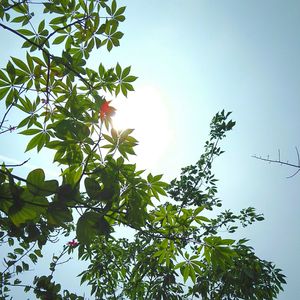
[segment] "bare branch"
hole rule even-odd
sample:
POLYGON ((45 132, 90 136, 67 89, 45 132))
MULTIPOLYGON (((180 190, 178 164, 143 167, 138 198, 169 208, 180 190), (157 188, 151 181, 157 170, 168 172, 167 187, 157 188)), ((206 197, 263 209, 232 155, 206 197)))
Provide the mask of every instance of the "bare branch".
POLYGON ((288 179, 293 177, 298 174, 299 170, 300 172, 300 167, 295 173, 291 175, 286 177, 287 179, 288 177, 288 179))
POLYGON ((2 134, 9 131, 9 132, 13 132, 16 128, 16 126, 9 126, 9 127, 1 131, 0 134, 2 134))
POLYGON ((268 158, 270 157, 269 156, 268 154, 267 158, 265 158, 260 156, 254 155, 252 157, 259 160, 266 161, 266 162, 278 164, 287 166, 292 167, 297 169, 297 171, 291 175, 286 177, 287 178, 291 178, 298 174, 300 171, 300 157, 299 152, 297 147, 295 147, 296 152, 297 156, 297 164, 289 163, 289 161, 285 161, 281 160, 280 154, 280 150, 278 148, 278 158, 277 160, 268 158))
POLYGON ((3 162, 2 165, 4 163, 5 165, 5 167, 18 167, 23 165, 29 161, 30 159, 29 157, 28 159, 19 164, 6 164, 3 162))
POLYGON ((295 147, 295 148, 297 155, 298 161, 298 165, 300 165, 300 159, 299 152, 297 147, 295 147))

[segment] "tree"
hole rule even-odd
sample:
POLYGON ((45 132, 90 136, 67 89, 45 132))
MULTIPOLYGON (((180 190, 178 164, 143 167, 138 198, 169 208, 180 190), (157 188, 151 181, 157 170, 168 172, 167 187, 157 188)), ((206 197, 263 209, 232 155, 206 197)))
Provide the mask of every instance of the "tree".
MULTIPOLYGON (((8 243, 11 249, 4 259, 0 277, 0 299, 8 299, 13 288, 23 288, 25 292, 31 292, 39 299, 84 299, 71 291, 62 289, 61 285, 55 281, 55 270, 65 257, 77 254, 79 260, 86 260, 90 266, 80 274, 81 283, 87 283, 96 299, 275 299, 285 281, 284 276, 274 264, 257 257, 246 239, 239 240, 229 239, 228 235, 234 233, 239 225, 244 226, 263 220, 263 216, 250 207, 242 210, 238 215, 226 210, 209 218, 204 214, 221 206, 221 201, 217 197, 217 180, 212 171, 212 162, 223 153, 218 144, 235 125, 224 110, 216 114, 212 120, 209 138, 204 147, 204 152, 195 164, 182 169, 180 176, 168 184, 162 181, 162 175, 145 174, 129 161, 129 156, 133 154, 137 141, 132 135, 133 129, 118 131, 112 127, 112 118, 115 111, 106 95, 116 96, 120 93, 126 96, 133 88, 132 84, 137 78, 131 74, 131 67, 122 68, 119 64, 111 68, 105 68, 101 63, 96 70, 86 67, 88 58, 93 50, 104 47, 109 51, 118 46, 123 34, 119 29, 119 24, 123 22, 125 7, 119 7, 115 0, 68 1, 51 0, 39 3, 23 0, 17 1, 3 0, 0 5, 0 27, 19 39, 26 51, 22 57, 11 57, 0 73, 0 98, 5 110, 0 125, 0 132, 2 137, 15 131, 30 138, 25 151, 39 151, 46 149, 61 170, 59 179, 45 179, 45 172, 42 168, 33 169, 24 179, 18 172, 26 162, 18 165, 9 165, 3 162, 0 171, 0 245, 8 243), (59 238, 74 236, 54 257, 49 267, 49 273, 34 276, 31 282, 23 282, 21 276, 43 258, 45 245, 53 242, 53 235, 59 238), (121 226, 132 229, 136 234, 131 238, 116 238, 113 233, 121 226), (7 123, 12 112, 21 112, 19 124, 7 123)), ((65 263, 61 268, 68 268, 65 263)))

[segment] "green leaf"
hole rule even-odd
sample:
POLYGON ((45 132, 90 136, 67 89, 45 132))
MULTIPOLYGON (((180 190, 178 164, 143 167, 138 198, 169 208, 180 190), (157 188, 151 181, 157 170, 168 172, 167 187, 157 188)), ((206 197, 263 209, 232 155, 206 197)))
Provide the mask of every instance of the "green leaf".
POLYGON ((129 75, 131 68, 131 66, 127 67, 123 70, 122 75, 121 79, 122 77, 122 79, 129 75))
POLYGON ((41 193, 39 194, 42 194, 44 196, 49 196, 57 192, 58 186, 58 181, 56 180, 48 180, 44 182, 42 187, 43 189, 41 193))
POLYGON ((39 168, 34 170, 29 173, 26 180, 27 180, 27 186, 30 192, 34 194, 36 193, 37 189, 43 185, 44 184, 45 174, 43 170, 39 168))
POLYGON ((86 190, 87 193, 89 197, 93 199, 97 199, 101 193, 101 188, 99 184, 96 180, 89 177, 87 177, 84 182, 86 190))
POLYGON ((28 73, 30 73, 30 71, 28 67, 21 59, 14 57, 12 57, 13 62, 21 69, 28 73))
POLYGON ((10 87, 6 87, 1 89, 0 90, 0 100, 4 98, 9 91, 10 89, 10 87))
POLYGON ((90 244, 97 235, 108 235, 110 232, 110 227, 109 223, 105 220, 101 214, 94 212, 88 211, 90 212, 85 212, 78 220, 76 230, 77 238, 80 243, 85 244, 90 244))
POLYGON ((131 82, 135 81, 138 77, 134 76, 128 76, 122 80, 125 82, 131 82))
POLYGON ((25 130, 21 132, 19 132, 19 134, 28 135, 33 135, 38 133, 42 131, 41 129, 29 129, 25 130))
POLYGON ((222 245, 232 245, 235 241, 236 240, 230 239, 223 239, 217 244, 222 245))
POLYGON ((46 214, 47 215, 47 219, 49 223, 55 226, 60 226, 64 227, 64 223, 68 222, 72 222, 73 220, 72 212, 67 206, 62 203, 52 202, 50 204, 46 214))
POLYGON ((43 31, 45 27, 45 20, 42 20, 38 27, 38 31, 39 33, 43 31))
POLYGON ((8 213, 10 220, 15 224, 13 225, 19 226, 27 222, 35 219, 37 215, 37 211, 30 205, 28 205, 20 203, 21 204, 14 205, 11 207, 10 208, 8 213))
POLYGON ((63 42, 67 36, 68 35, 61 35, 57 37, 56 37, 53 42, 53 44, 59 44, 63 42))
POLYGON ((26 152, 38 146, 41 141, 43 141, 43 135, 44 135, 42 131, 41 133, 40 133, 36 135, 31 139, 27 145, 25 152, 26 152))
POLYGON ((23 270, 21 266, 17 265, 16 268, 16 274, 21 273, 23 270))
POLYGON ((189 270, 189 275, 195 285, 196 280, 196 276, 195 271, 192 265, 190 265, 189 270))
POLYGON ((22 262, 22 266, 25 271, 28 271, 29 269, 29 265, 23 261, 22 262))
POLYGON ((120 78, 121 78, 122 69, 121 68, 119 64, 120 63, 117 63, 116 68, 116 73, 119 79, 120 78))
POLYGON ((35 35, 34 32, 31 31, 27 29, 18 29, 20 30, 16 30, 21 34, 27 36, 31 36, 35 35))
POLYGON ((63 140, 67 139, 68 140, 73 140, 82 141, 89 137, 90 131, 87 125, 86 125, 81 122, 73 120, 67 119, 68 120, 63 120, 57 123, 54 128, 55 128, 55 135, 59 138, 63 140))
POLYGON ((186 282, 189 276, 190 272, 190 268, 188 264, 186 264, 186 266, 184 268, 183 272, 183 276, 184 284, 186 282))
POLYGON ((57 191, 58 187, 58 183, 57 180, 51 180, 45 181, 45 174, 43 170, 44 169, 35 169, 28 174, 26 181, 27 186, 29 191, 34 195, 45 196, 49 196, 53 194, 57 191))
POLYGON ((30 252, 29 257, 34 264, 37 263, 37 256, 35 254, 31 253, 30 252))
POLYGON ((6 67, 6 69, 8 74, 12 82, 13 82, 16 74, 15 72, 15 68, 11 62, 9 60, 6 67))
MULTIPOLYGON (((76 202, 77 199, 78 201, 80 197, 79 196, 78 190, 74 188, 69 184, 62 184, 62 185, 58 187, 57 192, 58 201, 63 202, 70 205, 74 205, 76 202)), ((75 173, 71 174, 74 175, 75 173)), ((73 176, 72 179, 74 178, 73 176)))

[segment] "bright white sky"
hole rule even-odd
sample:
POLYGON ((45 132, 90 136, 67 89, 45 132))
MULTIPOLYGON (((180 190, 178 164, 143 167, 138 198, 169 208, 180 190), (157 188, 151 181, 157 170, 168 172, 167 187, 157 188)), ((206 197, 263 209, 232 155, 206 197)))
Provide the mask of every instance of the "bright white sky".
MULTIPOLYGON (((102 50, 94 56, 91 65, 97 65, 102 61, 107 66, 114 65, 118 62, 123 66, 132 65, 132 72, 139 77, 135 85, 136 93, 130 95, 128 100, 121 99, 113 100, 113 106, 119 107, 119 127, 135 127, 140 144, 137 149, 139 166, 148 168, 152 173, 164 173, 169 180, 177 175, 180 168, 197 160, 208 134, 210 120, 215 113, 223 109, 233 112, 232 117, 238 124, 222 144, 226 152, 216 163, 216 174, 219 179, 219 195, 223 202, 223 207, 236 211, 252 205, 265 214, 266 220, 242 231, 240 235, 250 238, 258 256, 275 262, 288 277, 286 291, 279 296, 278 300, 291 300, 300 299, 299 261, 300 245, 299 239, 300 175, 286 180, 293 171, 284 167, 266 164, 250 157, 254 154, 277 157, 277 148, 281 149, 282 158, 296 162, 295 146, 300 147, 299 137, 300 89, 300 2, 296 0, 282 1, 277 0, 227 1, 178 0, 168 1, 153 0, 149 1, 131 0, 123 3, 127 6, 126 20, 121 30, 125 33, 120 47, 109 54, 102 50)), ((18 156, 16 149, 6 148, 16 140, 11 139, 1 140, 1 155, 21 160, 29 155, 18 156)), ((12 51, 19 52, 10 39, 7 48, 2 51, 2 58, 12 51)), ((40 158, 32 158, 32 164, 38 164, 40 158)))

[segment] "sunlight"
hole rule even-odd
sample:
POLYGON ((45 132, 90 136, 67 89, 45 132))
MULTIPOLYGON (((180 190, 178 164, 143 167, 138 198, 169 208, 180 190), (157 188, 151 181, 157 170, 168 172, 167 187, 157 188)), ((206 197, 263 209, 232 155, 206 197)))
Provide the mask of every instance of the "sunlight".
POLYGON ((137 158, 133 158, 139 167, 150 169, 157 166, 157 165, 165 153, 167 146, 170 141, 171 132, 169 125, 168 114, 162 93, 156 88, 149 86, 145 86, 136 89, 136 92, 129 94, 129 99, 117 99, 111 104, 118 109, 113 119, 114 127, 119 130, 123 130, 127 128, 134 128, 133 136, 138 139, 139 144, 136 148, 137 158))

